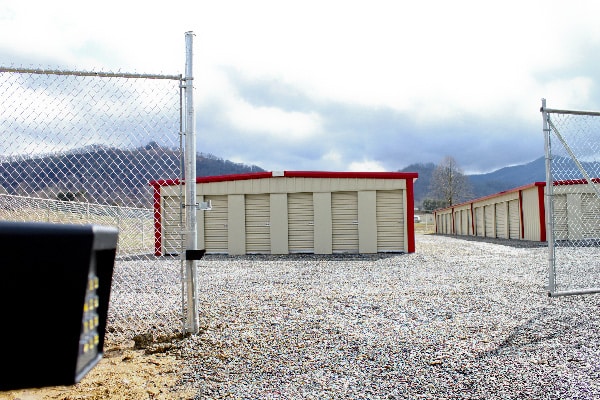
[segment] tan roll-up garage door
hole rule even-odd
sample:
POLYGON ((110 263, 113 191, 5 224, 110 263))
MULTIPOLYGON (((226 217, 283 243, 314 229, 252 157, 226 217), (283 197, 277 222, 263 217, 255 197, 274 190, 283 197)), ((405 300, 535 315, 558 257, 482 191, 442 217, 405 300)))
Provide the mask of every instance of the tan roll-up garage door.
POLYGON ((204 212, 204 216, 205 248, 208 253, 228 253, 228 203, 227 196, 223 195, 215 195, 213 196, 204 196, 204 201, 211 201, 212 205, 212 210, 204 212))
POLYGON ((469 235, 469 230, 470 214, 469 210, 461 210, 461 230, 460 234, 463 235, 469 235))
POLYGON ((495 221, 496 229, 496 238, 507 238, 506 231, 506 203, 502 202, 495 205, 495 215, 496 223, 495 221))
POLYGON ((464 235, 463 230, 463 215, 464 217, 462 210, 459 210, 454 212, 454 225, 455 233, 458 235, 464 235))
POLYGON ((494 223, 495 215, 495 206, 496 205, 493 204, 485 206, 485 236, 488 237, 494 237, 495 235, 494 223))
POLYGON ((388 191, 377 191, 376 196, 376 212, 377 234, 377 252, 396 252, 405 251, 404 234, 404 203, 402 190, 392 190, 388 191))
POLYGON ((270 235, 270 194, 247 194, 245 197, 245 211, 246 247, 247 253, 270 254, 271 250, 270 235))
POLYGON ((290 253, 310 253, 314 252, 314 216, 313 193, 289 193, 287 197, 288 201, 288 245, 290 253))
POLYGON ((461 210, 454 212, 454 225, 455 233, 458 235, 464 235, 464 220, 465 216, 462 210, 461 210))
POLYGON ((467 217, 465 218, 467 222, 467 224, 465 227, 465 235, 469 235, 473 234, 472 229, 473 231, 472 225, 473 227, 473 215, 471 215, 471 210, 465 210, 465 214, 467 217))
POLYGON ((485 236, 485 227, 484 208, 482 207, 478 207, 476 208, 475 209, 475 219, 476 235, 481 237, 485 236))
POLYGON ((162 238, 163 254, 179 254, 183 248, 182 241, 182 233, 184 224, 185 216, 181 214, 182 210, 180 202, 180 197, 172 196, 166 196, 162 198, 163 203, 162 204, 162 225, 163 233, 162 238))
POLYGON ((563 194, 563 195, 553 195, 554 217, 554 236, 555 240, 568 240, 568 232, 567 209, 567 196, 563 194))
POLYGON ((520 239, 520 221, 519 204, 518 200, 515 199, 508 202, 509 219, 508 217, 509 223, 509 233, 510 239, 520 239))
POLYGON ((599 221, 600 215, 600 203, 595 193, 583 193, 581 199, 581 207, 583 230, 583 237, 587 239, 596 238, 594 239, 600 238, 600 225, 599 221))
POLYGON ((358 221, 358 199, 357 192, 333 192, 331 196, 332 226, 332 251, 335 253, 358 253, 359 248, 358 221))

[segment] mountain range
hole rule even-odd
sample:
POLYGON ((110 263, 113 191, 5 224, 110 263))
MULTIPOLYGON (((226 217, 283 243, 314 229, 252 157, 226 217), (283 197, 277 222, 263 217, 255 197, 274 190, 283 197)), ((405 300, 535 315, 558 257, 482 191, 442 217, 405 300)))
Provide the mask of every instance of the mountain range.
MULTIPOLYGON (((164 148, 152 142, 145 146, 132 149, 121 149, 97 145, 76 149, 65 153, 44 155, 33 157, 13 157, 9 159, 0 159, 0 193, 66 200, 85 201, 102 204, 142 207, 152 206, 152 196, 149 182, 153 180, 178 178, 182 175, 179 149, 164 148)), ((264 170, 259 167, 231 162, 209 154, 198 154, 196 158, 197 176, 206 176, 233 174, 264 170)))
MULTIPOLYGON (((67 153, 26 157, 0 158, 0 193, 4 193, 67 200, 78 200, 106 204, 147 207, 151 205, 149 182, 153 180, 178 178, 181 170, 179 149, 164 148, 152 142, 145 146, 133 149, 120 149, 96 145, 73 150, 67 153)), ((545 158, 541 157, 527 163, 505 167, 489 173, 467 175, 472 188, 470 200, 539 181, 545 181, 545 158)), ((198 154, 196 160, 197 176, 211 176, 263 171, 259 166, 236 163, 208 154, 198 154)), ((417 172, 419 176, 414 187, 415 206, 419 207, 422 201, 429 197, 431 176, 437 165, 431 163, 416 163, 403 168, 400 172, 417 172)), ((573 163, 567 160, 562 162, 573 176, 564 176, 560 179, 573 179, 581 177, 573 163)), ((584 163, 589 170, 600 171, 600 163, 584 163)))
MULTIPOLYGON (((488 173, 466 175, 471 187, 471 195, 465 201, 482 197, 536 182, 546 182, 545 156, 542 156, 528 163, 504 167, 488 173)), ((414 187, 415 206, 419 206, 423 200, 427 199, 429 194, 431 177, 436 165, 432 163, 425 164, 413 164, 403 168, 400 172, 418 172, 419 176, 414 187)), ((573 161, 569 158, 554 156, 553 163, 558 171, 553 172, 555 180, 576 179, 582 179, 582 175, 573 161)), ((600 177, 600 162, 581 162, 581 164, 591 177, 600 177)))
MULTIPOLYGON (((505 167, 489 173, 466 175, 471 186, 471 196, 465 200, 470 200, 539 181, 545 181, 545 157, 541 157, 526 164, 505 167)), ((418 207, 422 201, 429 197, 431 177, 436 165, 432 163, 423 164, 419 163, 417 164, 412 164, 399 171, 404 172, 416 172, 420 175, 415 183, 414 188, 415 205, 418 207)))

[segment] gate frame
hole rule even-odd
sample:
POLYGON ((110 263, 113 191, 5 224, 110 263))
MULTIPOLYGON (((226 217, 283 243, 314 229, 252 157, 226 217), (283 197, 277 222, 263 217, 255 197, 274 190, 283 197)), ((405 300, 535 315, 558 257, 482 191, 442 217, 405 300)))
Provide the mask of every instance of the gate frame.
POLYGON ((550 114, 564 114, 594 116, 600 117, 600 112, 569 110, 550 109, 546 107, 546 99, 542 97, 542 104, 541 109, 543 120, 543 130, 545 142, 546 195, 546 214, 548 253, 548 284, 547 288, 549 297, 600 293, 600 287, 560 291, 556 290, 556 270, 555 265, 556 259, 554 229, 554 204, 553 200, 554 192, 554 181, 551 169, 552 156, 551 149, 551 133, 554 132, 559 140, 563 145, 571 158, 584 177, 586 182, 590 184, 596 193, 597 196, 600 200, 600 190, 593 184, 594 182, 585 170, 567 143, 552 122, 550 118, 550 114))

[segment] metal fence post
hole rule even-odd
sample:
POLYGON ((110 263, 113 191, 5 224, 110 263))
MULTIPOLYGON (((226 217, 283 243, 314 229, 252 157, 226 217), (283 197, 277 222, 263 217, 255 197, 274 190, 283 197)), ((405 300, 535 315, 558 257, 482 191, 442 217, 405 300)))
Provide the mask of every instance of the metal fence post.
POLYGON ((551 147, 551 134, 548 122, 549 115, 546 111, 546 99, 542 99, 542 105, 541 109, 543 118, 543 129, 545 144, 545 159, 546 179, 545 196, 546 226, 547 224, 546 234, 548 246, 548 293, 551 294, 556 291, 556 285, 555 278, 556 274, 555 267, 554 229, 553 194, 553 180, 551 170, 551 162, 552 158, 551 147))
MULTIPOLYGON (((186 41, 186 54, 185 91, 185 153, 184 157, 185 161, 185 175, 186 237, 185 244, 186 250, 197 250, 196 196, 196 186, 195 182, 196 174, 196 148, 195 125, 195 114, 193 100, 193 38, 194 34, 190 31, 185 33, 186 41)), ((186 259, 186 274, 187 308, 185 329, 187 333, 197 333, 199 329, 197 297, 196 295, 197 277, 196 261, 192 260, 186 259)))

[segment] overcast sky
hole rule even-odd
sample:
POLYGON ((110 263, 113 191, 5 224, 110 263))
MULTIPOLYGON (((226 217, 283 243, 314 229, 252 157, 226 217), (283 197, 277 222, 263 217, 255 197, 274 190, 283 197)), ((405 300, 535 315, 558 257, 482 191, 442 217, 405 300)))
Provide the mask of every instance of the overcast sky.
POLYGON ((215 0, 154 2, 121 0, 85 1, 46 1, 0 0, 0 65, 175 74, 185 72, 185 31, 194 31, 194 80, 197 117, 198 151, 273 170, 395 171, 417 162, 439 162, 449 154, 468 173, 484 172, 532 160, 544 154, 540 98, 545 97, 550 108, 600 110, 600 1, 551 1, 505 0, 501 2, 481 1, 328 0, 276 1, 215 0))

